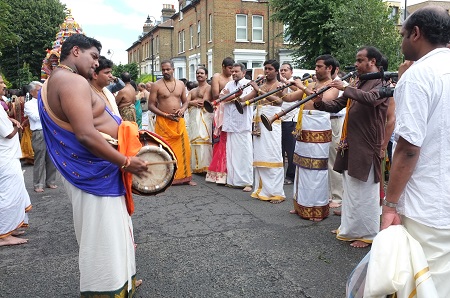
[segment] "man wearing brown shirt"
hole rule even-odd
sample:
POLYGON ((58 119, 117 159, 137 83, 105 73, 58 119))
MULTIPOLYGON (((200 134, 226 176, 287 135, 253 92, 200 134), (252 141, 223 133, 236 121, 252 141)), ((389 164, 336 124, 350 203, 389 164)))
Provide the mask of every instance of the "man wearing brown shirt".
MULTIPOLYGON (((382 84, 381 78, 374 80, 361 80, 346 87, 342 81, 332 81, 329 86, 345 91, 341 96, 330 102, 323 102, 320 97, 315 98, 314 108, 334 113, 347 106, 347 111, 343 127, 342 136, 333 170, 343 173, 344 199, 343 197, 341 224, 336 232, 338 240, 352 241, 351 246, 356 247, 367 247, 379 231, 380 222, 379 185, 381 177, 381 152, 384 134, 388 102, 387 98, 379 99, 378 89, 382 84)), ((367 46, 359 49, 356 56, 355 66, 359 75, 371 72, 377 72, 383 55, 375 47, 367 46)))

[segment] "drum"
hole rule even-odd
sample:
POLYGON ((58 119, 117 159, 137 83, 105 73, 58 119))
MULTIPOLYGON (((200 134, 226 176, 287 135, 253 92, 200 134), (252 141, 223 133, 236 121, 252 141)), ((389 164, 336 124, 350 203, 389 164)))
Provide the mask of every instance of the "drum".
POLYGON ((171 185, 174 178, 177 167, 175 154, 167 143, 158 135, 149 131, 142 130, 139 131, 142 147, 136 156, 148 162, 148 171, 145 177, 139 177, 135 175, 132 175, 132 187, 133 193, 145 196, 155 195, 166 190, 171 185))

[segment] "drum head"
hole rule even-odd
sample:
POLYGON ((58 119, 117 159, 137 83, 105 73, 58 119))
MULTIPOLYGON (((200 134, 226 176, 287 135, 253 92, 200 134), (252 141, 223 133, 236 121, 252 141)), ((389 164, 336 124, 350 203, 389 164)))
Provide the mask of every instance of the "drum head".
POLYGON ((141 195, 154 195, 165 190, 172 183, 175 173, 176 166, 174 158, 160 145, 147 145, 142 147, 138 154, 136 156, 150 163, 148 166, 148 170, 145 177, 138 177, 135 175, 132 176, 132 187, 134 192, 141 195))

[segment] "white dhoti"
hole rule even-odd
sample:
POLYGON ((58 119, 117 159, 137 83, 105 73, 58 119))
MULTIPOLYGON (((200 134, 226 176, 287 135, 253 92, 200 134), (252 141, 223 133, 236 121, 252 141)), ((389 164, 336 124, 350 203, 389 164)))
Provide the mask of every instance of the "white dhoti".
POLYGON ((227 185, 234 187, 242 187, 251 186, 253 181, 253 169, 252 165, 253 159, 252 136, 250 130, 238 133, 234 132, 227 132, 226 151, 227 177, 226 175, 227 185))
POLYGON ((379 183, 374 183, 374 169, 372 164, 369 174, 367 182, 354 178, 348 175, 348 171, 344 171, 343 176, 344 195, 342 203, 342 209, 341 224, 337 231, 337 239, 345 241, 354 241, 358 240, 368 243, 372 243, 372 241, 379 231, 380 227, 380 210, 379 183))
POLYGON ((135 289, 135 276, 136 272, 134 240, 132 223, 125 204, 125 196, 115 197, 101 197, 89 194, 77 188, 63 178, 63 183, 72 205, 75 232, 79 248, 80 287, 81 297, 92 295, 111 297, 115 294, 126 293, 131 294, 135 289))
POLYGON ((152 132, 156 132, 155 131, 156 115, 152 112, 149 110, 147 114, 148 120, 148 126, 147 130, 152 132))
POLYGON ((329 113, 320 111, 310 110, 304 110, 302 116, 302 122, 301 135, 298 136, 294 152, 294 164, 296 164, 296 173, 294 183, 294 207, 298 215, 306 219, 323 219, 329 215, 329 207, 328 203, 329 199, 328 186, 328 164, 329 148, 332 136, 330 118, 329 113))
POLYGON ((332 140, 329 147, 328 172, 329 190, 329 194, 330 198, 334 203, 341 204, 343 195, 342 174, 333 170, 334 165, 336 158, 337 150, 341 137, 343 123, 345 116, 341 116, 336 118, 330 118, 331 122, 332 136, 332 140))
POLYGON ((450 247, 448 243, 450 238, 450 229, 438 229, 421 224, 409 218, 402 216, 402 222, 409 234, 420 243, 428 263, 432 279, 438 293, 438 297, 450 297, 450 286, 449 282, 450 276, 450 247))
POLYGON ((202 108, 192 107, 188 109, 189 118, 188 133, 191 146, 191 167, 193 173, 203 173, 207 172, 212 158, 212 120, 213 114, 207 112, 202 108))
POLYGON ((141 122, 143 131, 144 130, 149 130, 149 115, 150 111, 142 111, 142 120, 141 122))
POLYGON ((261 113, 269 117, 281 111, 281 107, 273 106, 258 106, 255 118, 255 124, 260 132, 260 136, 254 136, 253 141, 254 151, 253 149, 254 183, 254 190, 251 196, 265 201, 284 201, 285 197, 284 188, 284 172, 281 142, 282 133, 281 132, 281 120, 276 120, 272 125, 272 131, 267 130, 261 121, 260 117, 261 113))
POLYGON ((31 204, 29 195, 26 189, 22 170, 19 158, 14 158, 12 159, 5 160, 1 163, 0 170, 0 238, 4 238, 11 235, 12 232, 18 228, 28 226, 28 215, 26 214, 31 208, 31 204))

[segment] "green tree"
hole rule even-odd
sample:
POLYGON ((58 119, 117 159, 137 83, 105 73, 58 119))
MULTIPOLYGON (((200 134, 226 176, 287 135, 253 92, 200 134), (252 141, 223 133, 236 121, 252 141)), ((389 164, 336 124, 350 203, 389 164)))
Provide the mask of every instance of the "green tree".
POLYGON ((7 45, 11 45, 17 43, 18 41, 18 36, 12 32, 12 30, 11 26, 12 26, 11 22, 7 22, 11 19, 11 6, 7 4, 6 0, 0 0, 0 11, 2 16, 0 19, 0 30, 1 34, 0 43, 0 57, 3 56, 2 49, 6 47, 7 45))
POLYGON ((34 77, 39 77, 40 73, 41 65, 46 53, 46 49, 51 48, 52 44, 59 29, 59 25, 64 21, 65 15, 65 5, 61 4, 58 0, 41 0, 37 1, 21 0, 0 0, 0 3, 3 3, 10 7, 9 13, 5 16, 2 10, 2 19, 16 39, 5 43, 2 52, 2 58, 0 59, 1 67, 6 76, 13 82, 18 82, 18 77, 20 73, 19 68, 23 63, 27 63, 31 72, 34 77))
POLYGON ((357 49, 364 45, 373 45, 380 49, 382 53, 388 57, 391 66, 395 68, 401 60, 400 54, 400 38, 396 24, 397 19, 390 16, 390 11, 386 4, 381 0, 271 0, 270 4, 274 12, 273 19, 287 25, 286 33, 289 37, 291 46, 294 51, 294 58, 300 68, 314 68, 316 57, 321 54, 330 54, 336 57, 342 65, 353 65, 357 49))
POLYGON ((31 73, 29 65, 26 63, 24 63, 22 68, 19 71, 19 77, 18 75, 17 80, 15 83, 16 86, 20 86, 27 85, 31 82, 35 80, 39 80, 37 78, 37 76, 33 76, 33 74, 31 73))
POLYGON ((114 76, 119 77, 124 72, 126 72, 130 73, 131 79, 135 81, 137 81, 139 75, 138 72, 138 65, 135 63, 130 63, 132 64, 128 64, 122 65, 123 64, 115 65, 114 64, 113 68, 112 72, 114 76))

